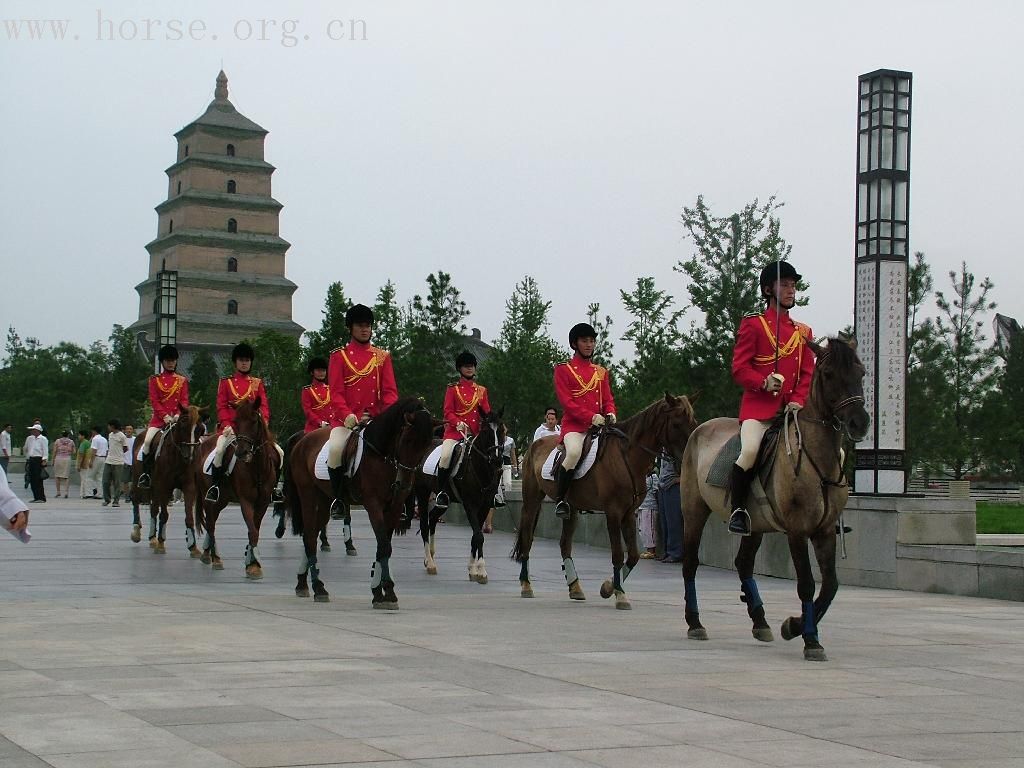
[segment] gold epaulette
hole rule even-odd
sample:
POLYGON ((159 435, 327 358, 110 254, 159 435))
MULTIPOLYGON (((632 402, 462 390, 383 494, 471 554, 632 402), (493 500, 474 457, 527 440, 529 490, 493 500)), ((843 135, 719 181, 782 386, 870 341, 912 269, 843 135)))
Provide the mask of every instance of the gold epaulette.
POLYGON ((756 311, 754 312, 744 314, 743 318, 755 318, 760 316, 764 314, 763 312, 756 311))

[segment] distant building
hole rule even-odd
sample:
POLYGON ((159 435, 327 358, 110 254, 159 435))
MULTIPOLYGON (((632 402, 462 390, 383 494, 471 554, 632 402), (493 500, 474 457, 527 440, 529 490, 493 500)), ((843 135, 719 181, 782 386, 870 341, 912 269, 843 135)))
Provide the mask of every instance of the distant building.
POLYGON ((168 198, 157 206, 158 234, 146 247, 149 254, 148 277, 136 286, 140 299, 138 320, 131 326, 143 352, 152 360, 159 345, 173 340, 181 353, 180 369, 188 372, 193 355, 202 348, 223 359, 237 342, 271 329, 299 339, 304 329, 292 320, 292 296, 297 286, 285 277, 286 252, 291 245, 279 236, 279 213, 283 206, 271 196, 271 177, 275 168, 264 160, 264 142, 268 131, 238 112, 228 98, 227 78, 222 70, 216 78, 215 97, 203 114, 177 132, 177 159, 168 169, 168 198))
POLYGON ((1009 350, 1011 342, 1020 335, 1022 328, 1016 319, 997 313, 993 321, 994 341, 994 345, 1000 355, 1005 357, 1009 350))

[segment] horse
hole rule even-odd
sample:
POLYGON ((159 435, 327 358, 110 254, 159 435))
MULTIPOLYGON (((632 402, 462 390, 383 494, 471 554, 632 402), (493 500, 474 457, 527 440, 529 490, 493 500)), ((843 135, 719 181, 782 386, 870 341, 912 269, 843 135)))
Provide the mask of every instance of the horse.
MULTIPOLYGON (((462 504, 472 530, 468 575, 470 580, 485 585, 489 581, 483 553, 484 536, 481 527, 493 503, 501 478, 502 462, 502 449, 507 431, 499 412, 486 413, 481 410, 481 428, 479 434, 462 443, 463 456, 458 472, 452 474, 449 483, 457 501, 462 504)), ((424 547, 424 565, 429 575, 437 575, 437 565, 434 559, 436 524, 442 513, 429 506, 430 493, 437 491, 435 474, 425 475, 422 470, 417 473, 413 491, 420 512, 420 532, 424 547)))
POLYGON ((280 459, 275 444, 274 437, 259 411, 259 400, 244 401, 236 408, 234 423, 235 440, 224 450, 224 468, 230 468, 232 460, 235 466, 220 484, 221 492, 217 502, 206 501, 205 497, 213 479, 203 471, 204 463, 216 445, 216 436, 204 438, 193 466, 197 492, 197 528, 202 532, 204 525, 206 530, 201 560, 216 570, 222 570, 224 566, 217 547, 215 528, 220 513, 230 501, 238 501, 248 533, 248 541, 244 558, 246 578, 255 580, 264 577, 257 550, 261 522, 270 504, 280 459))
MULTIPOLYGON (((856 443, 866 436, 870 420, 864 406, 863 385, 864 368, 852 346, 833 337, 825 347, 808 342, 817 359, 807 404, 796 414, 783 417, 778 449, 760 475, 773 511, 769 518, 751 508, 752 535, 742 538, 735 562, 741 585, 741 599, 746 605, 754 639, 766 642, 774 640, 753 575, 754 560, 764 533, 780 532, 787 536, 797 579, 797 590, 801 605, 801 617, 789 616, 780 627, 784 639, 803 636, 805 660, 827 661, 816 630, 838 590, 836 567, 836 523, 847 502, 849 489, 843 471, 843 435, 856 443), (814 600, 815 582, 808 553, 808 540, 813 546, 823 580, 819 594, 814 600)), ((738 433, 738 421, 732 418, 716 418, 699 425, 684 452, 681 473, 683 528, 683 568, 687 637, 705 641, 709 635, 700 622, 695 582, 699 547, 705 524, 712 512, 727 520, 732 505, 727 502, 727 490, 708 484, 708 473, 723 446, 738 433)))
MULTIPOLYGON (((153 466, 150 489, 138 488, 138 479, 143 471, 143 462, 136 456, 132 462, 132 476, 131 497, 134 505, 149 502, 150 508, 149 544, 155 554, 166 554, 165 537, 169 514, 168 507, 175 489, 181 489, 184 495, 186 520, 186 545, 192 557, 197 558, 201 553, 196 544, 193 509, 195 494, 194 476, 190 468, 201 436, 205 433, 204 421, 209 411, 209 407, 179 406, 178 418, 155 435, 150 445, 153 466)), ((133 525, 131 540, 137 542, 141 541, 141 524, 137 520, 133 525)), ((137 445, 141 448, 142 440, 137 438, 137 445)))
MULTIPOLYGON (((275 536, 279 539, 283 537, 286 530, 289 513, 287 501, 287 488, 290 481, 290 474, 288 470, 291 453, 295 445, 304 435, 305 431, 297 431, 290 436, 283 446, 284 456, 284 471, 282 480, 286 490, 285 499, 275 503, 273 514, 278 520, 275 530, 275 536)), ((352 556, 358 554, 352 538, 351 527, 351 518, 349 514, 344 521, 343 529, 345 536, 346 554, 352 556)), ((332 548, 326 534, 326 523, 319 533, 320 547, 321 551, 330 552, 332 548)))
MULTIPOLYGON (((639 559, 635 518, 635 510, 646 491, 645 479, 655 458, 664 451, 678 461, 691 433, 696 427, 692 404, 698 396, 674 396, 666 392, 665 396, 632 417, 622 421, 614 428, 604 427, 599 430, 601 443, 594 467, 583 477, 572 481, 567 497, 573 508, 570 518, 563 520, 560 544, 564 573, 571 600, 586 600, 572 560, 572 539, 580 509, 604 511, 612 552, 613 576, 601 585, 600 595, 607 599, 614 594, 616 609, 629 610, 631 605, 624 591, 624 582, 639 559), (629 553, 624 563, 623 538, 629 553)), ((553 498, 556 492, 555 481, 542 477, 542 468, 548 456, 558 443, 558 435, 536 440, 529 448, 520 466, 524 468, 522 509, 516 541, 510 557, 521 564, 520 581, 522 598, 534 597, 528 569, 529 555, 545 494, 553 498)))
MULTIPOLYGON (((364 505, 376 538, 376 550, 370 581, 373 608, 394 610, 399 606, 389 562, 392 552, 391 538, 399 527, 405 500, 431 443, 434 425, 433 418, 419 398, 406 398, 395 403, 369 422, 350 438, 346 447, 346 461, 361 435, 364 450, 357 470, 346 484, 348 500, 364 505)), ((306 433, 294 446, 290 460, 289 472, 291 479, 286 488, 294 533, 303 537, 304 553, 297 576, 295 592, 298 597, 309 597, 311 584, 315 602, 329 602, 329 594, 320 576, 316 550, 317 536, 328 520, 333 496, 330 481, 315 478, 315 462, 330 434, 328 427, 306 433)))

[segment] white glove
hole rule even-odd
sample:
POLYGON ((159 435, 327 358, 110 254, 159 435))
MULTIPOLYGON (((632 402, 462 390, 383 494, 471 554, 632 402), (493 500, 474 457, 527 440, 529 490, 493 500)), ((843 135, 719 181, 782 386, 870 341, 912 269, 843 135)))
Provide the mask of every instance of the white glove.
POLYGON ((357 424, 358 420, 355 414, 350 413, 349 415, 345 417, 344 426, 349 429, 353 429, 357 424))
POLYGON ((617 418, 615 413, 608 413, 605 417, 607 424, 611 426, 616 424, 617 418))
POLYGON ((592 426, 597 427, 604 426, 605 422, 605 417, 598 413, 593 415, 592 420, 592 426))
POLYGON ((320 425, 321 428, 329 426, 329 423, 326 421, 322 421, 321 420, 320 425))
POLYGON ((782 389, 784 378, 781 374, 773 373, 766 377, 762 386, 765 391, 771 393, 778 393, 782 389))
POLYGON ((170 425, 174 420, 173 416, 169 414, 168 414, 164 416, 163 420, 166 425, 170 425))
POLYGON ((795 413, 803 409, 803 405, 794 401, 790 401, 785 407, 785 413, 795 413))
POLYGON ((461 421, 456 424, 456 429, 465 436, 469 430, 469 425, 465 422, 461 421))

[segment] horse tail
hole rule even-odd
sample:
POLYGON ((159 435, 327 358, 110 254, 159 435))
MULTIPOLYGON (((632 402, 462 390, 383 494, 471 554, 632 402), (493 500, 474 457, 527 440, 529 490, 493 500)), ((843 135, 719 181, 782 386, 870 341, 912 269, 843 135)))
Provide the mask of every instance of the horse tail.
POLYGON ((299 536, 303 535, 304 531, 301 497, 294 479, 292 471, 287 471, 285 475, 284 487, 286 500, 286 511, 290 513, 292 525, 292 531, 293 535, 299 536))

